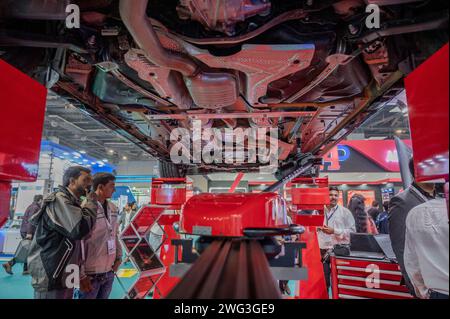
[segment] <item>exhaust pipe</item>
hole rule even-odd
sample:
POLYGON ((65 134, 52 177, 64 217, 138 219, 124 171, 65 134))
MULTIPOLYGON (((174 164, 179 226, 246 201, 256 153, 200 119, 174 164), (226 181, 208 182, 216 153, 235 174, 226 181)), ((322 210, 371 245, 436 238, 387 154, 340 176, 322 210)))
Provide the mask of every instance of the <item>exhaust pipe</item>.
POLYGON ((147 11, 148 0, 120 0, 120 14, 124 23, 136 42, 144 51, 149 60, 156 65, 177 71, 188 77, 194 77, 198 72, 198 66, 193 60, 168 51, 163 47, 148 18, 146 13, 147 11))
MULTIPOLYGON (((231 73, 212 70, 208 72, 200 69, 199 65, 193 59, 166 50, 161 43, 147 15, 148 0, 120 0, 120 13, 123 21, 136 42, 145 53, 147 59, 157 66, 164 67, 181 73, 184 77, 185 88, 188 92, 189 100, 194 102, 197 107, 212 109, 219 109, 224 107, 233 105, 237 100, 239 96, 238 86, 236 77, 231 73)), ((183 109, 189 109, 192 103, 182 103, 177 106, 183 109)), ((182 88, 174 88, 174 90, 179 90, 182 88)))

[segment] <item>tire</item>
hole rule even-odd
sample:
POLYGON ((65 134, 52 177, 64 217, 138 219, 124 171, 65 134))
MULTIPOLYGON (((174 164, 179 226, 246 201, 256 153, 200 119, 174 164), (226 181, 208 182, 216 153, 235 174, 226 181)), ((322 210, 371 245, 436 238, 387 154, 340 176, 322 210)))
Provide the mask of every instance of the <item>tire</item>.
POLYGON ((163 178, 182 178, 186 177, 186 169, 184 166, 171 163, 170 162, 160 161, 159 163, 159 167, 160 177, 163 178))

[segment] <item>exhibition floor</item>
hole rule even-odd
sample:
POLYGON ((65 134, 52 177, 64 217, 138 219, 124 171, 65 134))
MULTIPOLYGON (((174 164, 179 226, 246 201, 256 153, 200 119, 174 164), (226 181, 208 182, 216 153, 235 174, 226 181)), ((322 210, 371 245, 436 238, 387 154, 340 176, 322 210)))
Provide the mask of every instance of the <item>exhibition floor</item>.
MULTIPOLYGON (((33 289, 31 285, 31 277, 22 275, 23 264, 16 264, 13 269, 14 275, 8 275, 0 265, 0 288, 0 299, 33 299, 33 289)), ((124 295, 124 291, 117 280, 115 280, 110 299, 122 299, 124 295)), ((134 276, 127 278, 122 275, 121 280, 125 288, 129 289, 136 277, 134 276)), ((129 263, 122 266, 122 273, 127 273, 127 270, 132 270, 133 266, 129 263)), ((0 258, 0 264, 2 264, 8 260, 0 258)))

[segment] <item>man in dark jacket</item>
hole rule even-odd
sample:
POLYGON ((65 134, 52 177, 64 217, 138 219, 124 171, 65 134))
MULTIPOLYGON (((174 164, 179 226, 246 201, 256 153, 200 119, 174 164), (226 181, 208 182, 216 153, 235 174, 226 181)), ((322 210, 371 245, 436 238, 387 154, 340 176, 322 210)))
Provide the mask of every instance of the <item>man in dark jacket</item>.
MULTIPOLYGON (((408 276, 405 268, 404 259, 406 228, 406 219, 409 213, 413 208, 434 198, 435 185, 414 182, 411 186, 401 193, 392 198, 389 204, 389 233, 391 240, 393 249, 402 272, 405 283, 411 294, 415 295, 415 290, 408 276)), ((413 177, 414 177, 414 163, 412 159, 410 162, 410 170, 413 177)))
MULTIPOLYGON (((41 208, 43 200, 43 195, 35 195, 33 202, 26 210, 23 217, 21 226, 20 231, 22 239, 27 239, 31 240, 33 237, 35 232, 35 228, 30 224, 29 220, 34 214, 38 213, 41 208)), ((7 274, 13 275, 12 268, 16 263, 16 259, 14 258, 6 263, 2 265, 5 270, 7 274)), ((28 270, 27 263, 24 263, 23 271, 23 275, 29 274, 28 270)))
POLYGON ((377 228, 380 234, 389 234, 389 219, 388 221, 389 215, 389 202, 387 201, 385 202, 383 202, 383 208, 384 208, 383 212, 378 215, 376 222, 377 228))
POLYGON ((34 215, 31 221, 36 227, 36 232, 31 245, 28 263, 32 278, 32 284, 35 291, 35 299, 72 299, 74 287, 79 289, 81 256, 79 241, 83 239, 92 229, 96 221, 97 207, 97 198, 95 193, 88 193, 85 205, 81 207, 80 199, 89 192, 88 188, 92 185, 92 177, 89 169, 78 166, 68 168, 63 177, 63 185, 55 192, 45 198, 42 208, 38 214, 34 215))

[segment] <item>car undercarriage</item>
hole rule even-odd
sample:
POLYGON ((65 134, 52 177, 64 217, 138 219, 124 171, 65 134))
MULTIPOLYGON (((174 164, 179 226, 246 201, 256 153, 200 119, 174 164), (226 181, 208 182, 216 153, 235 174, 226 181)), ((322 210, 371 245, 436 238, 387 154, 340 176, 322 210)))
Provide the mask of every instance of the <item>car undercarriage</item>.
POLYGON ((173 130, 179 128, 192 129, 193 121, 201 121, 203 128, 228 129, 268 128, 278 130, 278 159, 280 170, 290 170, 308 153, 320 157, 374 114, 403 89, 403 78, 448 41, 448 1, 386 0, 351 0, 333 1, 295 0, 119 0, 71 1, 1 0, 0 5, 0 57, 38 80, 163 162, 167 162, 166 175, 220 171, 253 171, 259 168, 258 164, 245 162, 216 162, 209 164, 203 162, 175 167, 170 162, 170 153, 175 143, 170 137, 173 130), (66 28, 67 7, 75 3, 80 10, 80 28, 66 28), (380 27, 370 28, 367 23, 372 15, 367 5, 379 5, 380 27))

